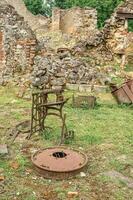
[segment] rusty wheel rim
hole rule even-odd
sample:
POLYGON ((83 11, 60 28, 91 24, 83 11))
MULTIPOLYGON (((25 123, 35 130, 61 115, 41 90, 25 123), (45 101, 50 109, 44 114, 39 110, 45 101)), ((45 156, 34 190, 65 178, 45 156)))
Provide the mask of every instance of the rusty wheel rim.
POLYGON ((88 162, 88 158, 87 155, 82 152, 78 150, 73 150, 72 148, 60 147, 50 147, 37 151, 32 157, 32 162, 35 167, 39 173, 41 175, 47 178, 55 178, 55 176, 58 180, 58 177, 61 178, 61 174, 65 179, 65 175, 67 177, 72 176, 82 171, 86 166, 88 162))

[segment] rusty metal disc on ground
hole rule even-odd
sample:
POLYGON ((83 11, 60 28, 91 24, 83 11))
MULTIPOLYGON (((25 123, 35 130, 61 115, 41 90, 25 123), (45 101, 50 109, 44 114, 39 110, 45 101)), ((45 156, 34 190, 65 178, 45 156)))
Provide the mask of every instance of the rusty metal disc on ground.
POLYGON ((42 176, 46 178, 53 179, 64 179, 69 178, 84 170, 85 166, 86 166, 88 161, 87 156, 83 153, 77 150, 73 150, 69 148, 61 147, 52 147, 54 148, 49 148, 38 151, 32 156, 32 161, 36 169, 39 173, 42 176))

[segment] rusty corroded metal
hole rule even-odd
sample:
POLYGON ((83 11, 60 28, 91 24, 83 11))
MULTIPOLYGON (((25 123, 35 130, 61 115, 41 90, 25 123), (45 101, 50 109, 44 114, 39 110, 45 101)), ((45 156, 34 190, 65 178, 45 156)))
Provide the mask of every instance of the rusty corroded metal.
POLYGON ((26 121, 21 122, 11 129, 10 132, 9 136, 13 137, 12 138, 11 141, 11 145, 13 143, 20 133, 29 133, 30 131, 30 120, 24 120, 26 121))
POLYGON ((53 148, 49 148, 41 150, 35 153, 32 157, 32 161, 36 170, 39 174, 45 178, 52 179, 66 179, 71 177, 75 175, 84 170, 88 162, 88 160, 87 156, 83 153, 77 150, 73 150, 69 148, 63 147, 51 147, 53 148))
POLYGON ((63 94, 63 90, 61 89, 52 89, 48 90, 45 90, 33 93, 32 94, 32 105, 31 124, 31 130, 27 138, 30 139, 31 135, 36 132, 39 131, 41 132, 45 130, 46 129, 45 120, 48 115, 53 115, 60 118, 62 122, 62 133, 65 137, 65 135, 67 131, 65 120, 66 117, 65 116, 63 113, 63 108, 68 99, 64 99, 63 94), (55 99, 54 101, 50 102, 49 101, 49 95, 54 95, 55 99))

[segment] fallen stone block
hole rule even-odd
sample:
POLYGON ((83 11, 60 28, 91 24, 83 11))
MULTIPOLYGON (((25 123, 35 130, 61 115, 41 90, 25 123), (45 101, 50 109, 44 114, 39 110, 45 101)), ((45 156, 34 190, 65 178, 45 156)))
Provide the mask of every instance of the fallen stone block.
POLYGON ((8 149, 7 145, 1 145, 0 143, 0 155, 4 155, 8 154, 8 149))
POLYGON ((112 179, 122 181, 128 186, 126 187, 133 189, 133 179, 125 176, 122 174, 116 171, 113 170, 108 172, 103 173, 103 175, 111 178, 112 179))

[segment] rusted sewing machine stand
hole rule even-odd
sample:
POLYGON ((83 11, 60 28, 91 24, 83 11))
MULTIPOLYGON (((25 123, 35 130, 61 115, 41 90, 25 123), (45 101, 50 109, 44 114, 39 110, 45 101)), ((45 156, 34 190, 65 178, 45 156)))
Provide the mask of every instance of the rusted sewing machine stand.
POLYGON ((61 140, 63 143, 67 129, 65 121, 66 117, 67 116, 63 115, 63 110, 64 104, 69 100, 67 99, 64 100, 63 94, 62 96, 63 90, 43 90, 45 91, 37 92, 32 94, 32 105, 31 124, 31 130, 28 136, 28 138, 29 140, 32 135, 32 134, 38 131, 40 132, 45 130, 47 128, 45 125, 45 120, 48 115, 51 115, 56 116, 60 118, 62 122, 61 140), (56 99, 55 102, 48 102, 48 96, 51 94, 55 95, 56 99))

